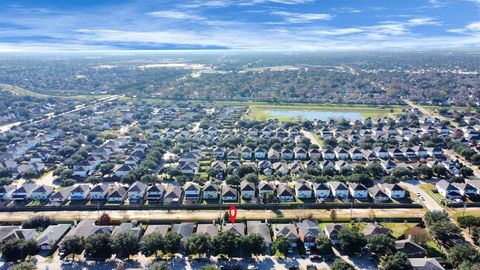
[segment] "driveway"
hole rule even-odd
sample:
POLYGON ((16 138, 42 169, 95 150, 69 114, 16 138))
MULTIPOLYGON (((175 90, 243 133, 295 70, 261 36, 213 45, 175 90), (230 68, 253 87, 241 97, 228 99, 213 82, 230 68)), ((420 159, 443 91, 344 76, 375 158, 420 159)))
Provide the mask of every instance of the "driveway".
POLYGON ((420 194, 423 198, 423 200, 420 200, 421 202, 428 210, 433 211, 443 211, 444 209, 428 194, 419 186, 420 182, 415 180, 416 181, 412 180, 407 182, 402 182, 399 184, 410 192, 410 194, 420 194))

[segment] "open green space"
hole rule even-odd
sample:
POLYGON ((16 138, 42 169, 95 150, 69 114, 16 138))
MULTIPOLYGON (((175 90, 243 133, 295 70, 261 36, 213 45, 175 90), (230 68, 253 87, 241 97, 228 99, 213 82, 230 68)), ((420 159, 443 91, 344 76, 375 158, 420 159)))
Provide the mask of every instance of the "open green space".
POLYGON ((30 96, 38 98, 50 98, 52 97, 64 99, 89 100, 91 100, 105 98, 110 96, 112 95, 76 95, 72 96, 52 95, 48 95, 35 92, 21 87, 7 84, 0 84, 0 92, 1 90, 5 91, 10 92, 16 95, 26 96, 30 96))
POLYGON ((396 238, 401 238, 405 233, 408 229, 413 227, 417 224, 416 223, 396 222, 382 222, 381 225, 391 230, 392 231, 392 235, 396 238))
POLYGON ((246 118, 253 120, 259 120, 261 121, 274 118, 280 121, 288 121, 301 120, 301 117, 277 117, 267 112, 271 110, 280 111, 304 111, 307 113, 335 112, 340 113, 344 112, 347 113, 359 113, 363 118, 371 117, 373 118, 378 117, 382 117, 391 113, 398 113, 404 107, 396 105, 390 106, 367 105, 363 104, 295 104, 285 104, 279 105, 275 104, 265 105, 250 105, 250 108, 246 118))

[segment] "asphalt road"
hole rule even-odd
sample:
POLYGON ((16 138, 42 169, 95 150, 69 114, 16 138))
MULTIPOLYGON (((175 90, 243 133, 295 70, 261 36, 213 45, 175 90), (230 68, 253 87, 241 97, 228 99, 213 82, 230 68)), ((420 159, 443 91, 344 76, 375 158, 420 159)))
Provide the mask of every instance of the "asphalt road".
POLYGON ((410 181, 406 182, 402 182, 400 185, 405 188, 409 191, 411 195, 414 194, 418 197, 420 197, 416 194, 420 194, 423 199, 418 198, 420 201, 428 210, 433 211, 442 211, 443 209, 436 201, 419 186, 420 182, 418 181, 410 181))

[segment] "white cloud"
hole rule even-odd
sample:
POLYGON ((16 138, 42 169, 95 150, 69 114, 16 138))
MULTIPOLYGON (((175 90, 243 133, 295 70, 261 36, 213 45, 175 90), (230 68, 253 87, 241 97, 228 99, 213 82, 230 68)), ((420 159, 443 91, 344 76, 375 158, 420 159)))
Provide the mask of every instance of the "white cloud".
POLYGON ((177 10, 162 10, 158 11, 150 12, 148 14, 155 17, 171 19, 180 20, 202 20, 206 19, 204 17, 177 10))
POLYGON ((313 34, 321 35, 326 36, 337 36, 353 34, 364 32, 365 31, 359 28, 335 28, 333 29, 325 29, 313 30, 312 33, 313 34))
POLYGON ((476 22, 474 22, 469 24, 465 27, 467 30, 474 31, 480 31, 480 21, 476 22))
POLYGON ((303 23, 320 20, 330 20, 333 18, 332 15, 323 13, 296 13, 285 11, 273 11, 275 12, 271 12, 271 14, 280 16, 284 18, 287 22, 294 23, 303 23))
POLYGON ((439 25, 439 22, 433 18, 428 17, 424 17, 422 18, 417 18, 411 19, 407 22, 409 26, 413 26, 430 25, 439 25))

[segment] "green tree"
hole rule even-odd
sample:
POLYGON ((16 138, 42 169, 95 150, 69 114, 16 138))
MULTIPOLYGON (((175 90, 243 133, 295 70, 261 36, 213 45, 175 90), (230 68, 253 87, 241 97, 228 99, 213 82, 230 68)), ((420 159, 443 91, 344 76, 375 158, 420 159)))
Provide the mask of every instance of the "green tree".
POLYGON ((480 262, 480 256, 477 250, 472 246, 464 244, 454 245, 449 251, 447 257, 449 262, 455 267, 453 268, 458 268, 463 262, 467 262, 469 266, 470 265, 476 264, 480 262))
POLYGON ((462 166, 464 167, 460 168, 460 174, 464 177, 468 177, 473 176, 473 171, 470 167, 462 166))
POLYGON ((272 247, 275 252, 278 252, 284 255, 286 255, 288 252, 289 247, 290 249, 290 244, 289 240, 285 237, 283 236, 279 236, 281 237, 277 237, 272 244, 272 247))
POLYGON ((27 229, 44 229, 51 225, 51 220, 49 217, 45 216, 33 216, 23 222, 22 227, 22 228, 27 229))
POLYGON ((211 241, 210 237, 206 234, 198 233, 200 234, 195 233, 197 234, 194 234, 186 241, 185 248, 188 254, 194 254, 203 255, 208 253, 210 249, 211 245, 211 241))
POLYGON ((100 165, 99 170, 103 175, 112 173, 114 166, 114 164, 110 163, 105 163, 100 165))
POLYGON ((12 261, 25 260, 26 257, 36 255, 38 252, 37 242, 34 240, 30 240, 20 239, 14 238, 7 241, 7 242, 0 246, 0 250, 4 259, 7 261, 12 261))
POLYGON ((229 231, 224 231, 219 233, 217 236, 213 237, 212 242, 212 247, 215 255, 224 254, 228 256, 232 256, 235 251, 238 250, 239 245, 240 241, 240 236, 232 231, 228 230, 229 231))
POLYGON ((472 227, 476 227, 480 226, 480 218, 474 216, 468 215, 464 216, 460 216, 457 220, 461 228, 468 228, 469 234, 472 227))
POLYGON ((395 249, 395 241, 389 236, 382 234, 375 234, 368 237, 367 238, 367 246, 370 251, 375 254, 379 256, 384 256, 384 255, 393 253, 395 249))
POLYGON ((354 228, 345 227, 340 230, 338 236, 340 244, 340 247, 348 254, 352 254, 358 252, 360 252, 363 247, 364 247, 366 243, 365 236, 359 232, 359 231, 354 228))
POLYGON ((341 259, 336 259, 333 263, 331 269, 332 270, 354 270, 354 268, 349 264, 343 260, 341 259))
POLYGON ((149 256, 155 255, 155 257, 158 257, 159 252, 161 252, 164 248, 164 241, 163 237, 160 233, 154 232, 152 233, 144 236, 141 241, 140 244, 140 252, 147 257, 151 257, 149 256))
POLYGON ((437 239, 441 241, 445 241, 459 235, 460 233, 460 229, 454 224, 449 220, 442 220, 431 224, 429 228, 431 233, 437 239))
POLYGON ((174 254, 175 253, 179 250, 181 243, 181 237, 178 233, 174 232, 167 232, 164 238, 164 248, 166 252, 174 254))
POLYGON ((447 171, 446 167, 440 164, 436 164, 438 165, 434 165, 432 169, 433 169, 433 173, 437 176, 440 177, 445 177, 448 171, 447 171))
POLYGON ((332 245, 331 241, 328 238, 321 235, 320 235, 316 238, 315 242, 317 251, 319 254, 324 256, 333 254, 332 245))
POLYGON ((427 212, 424 217, 426 224, 430 226, 432 224, 436 222, 442 221, 449 220, 449 218, 448 214, 444 211, 427 211, 427 212))
POLYGON ((393 255, 387 256, 381 259, 380 268, 384 270, 407 270, 412 269, 412 267, 409 261, 407 256, 403 253, 400 252, 393 255))
POLYGON ((113 253, 113 241, 111 235, 106 233, 101 233, 90 236, 85 242, 85 252, 87 256, 95 259, 103 260, 107 259, 111 257, 113 253))
POLYGON ((245 235, 240 238, 240 240, 241 246, 246 256, 257 255, 257 256, 263 254, 265 250, 265 246, 263 237, 259 234, 254 233, 252 234, 245 235))
POLYGON ((71 237, 66 237, 62 242, 60 247, 66 256, 71 255, 72 255, 72 260, 75 260, 75 255, 77 254, 81 254, 85 247, 85 242, 83 237, 75 236, 69 236, 71 237))
POLYGON ((131 232, 125 232, 117 234, 113 240, 113 249, 118 258, 128 258, 133 255, 137 254, 139 252, 140 246, 137 238, 135 234, 131 232))

